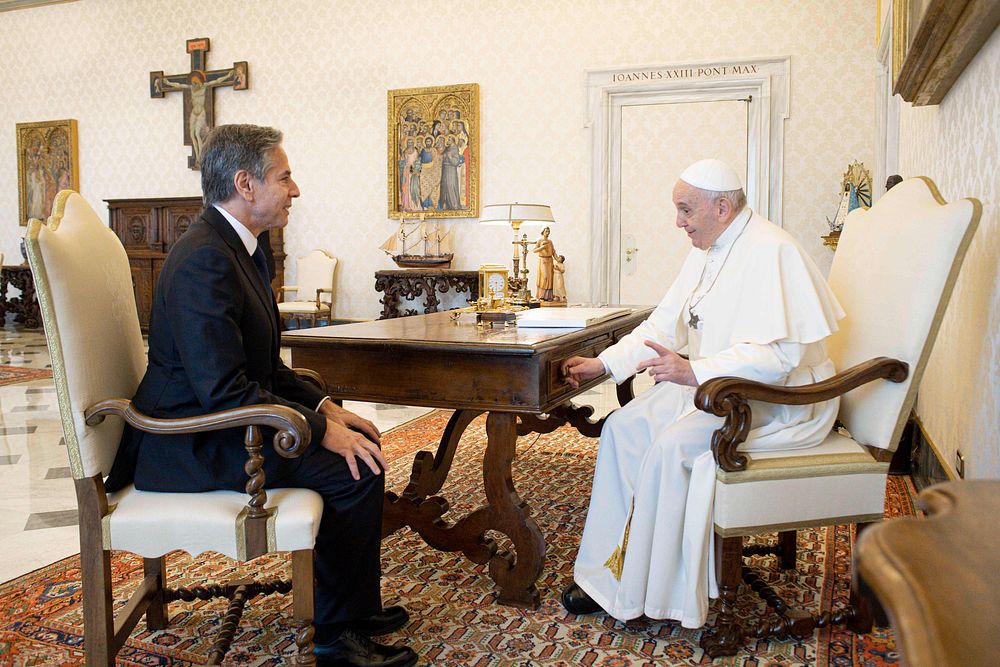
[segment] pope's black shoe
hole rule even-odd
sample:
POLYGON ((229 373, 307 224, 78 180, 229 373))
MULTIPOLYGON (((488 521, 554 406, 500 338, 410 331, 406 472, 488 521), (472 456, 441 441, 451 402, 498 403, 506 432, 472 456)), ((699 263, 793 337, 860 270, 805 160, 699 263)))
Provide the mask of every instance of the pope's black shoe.
POLYGON ((601 611, 600 605, 593 600, 574 580, 563 592, 561 598, 562 603, 565 609, 573 614, 580 615, 591 614, 601 611))
POLYGON ((368 637, 386 634, 394 631, 404 626, 409 620, 409 615, 404 607, 397 605, 388 607, 366 619, 349 624, 347 627, 357 633, 368 637))
POLYGON ((313 651, 317 661, 317 667, 413 667, 418 662, 417 654, 410 648, 403 646, 390 646, 377 643, 365 636, 350 630, 344 630, 338 638, 329 644, 316 644, 313 651))

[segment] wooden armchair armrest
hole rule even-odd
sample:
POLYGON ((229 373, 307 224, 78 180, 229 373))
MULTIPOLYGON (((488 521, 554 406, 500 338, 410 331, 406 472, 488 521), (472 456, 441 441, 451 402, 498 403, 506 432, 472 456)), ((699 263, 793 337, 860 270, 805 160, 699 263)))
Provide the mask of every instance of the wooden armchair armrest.
POLYGON ((886 357, 879 357, 859 364, 826 380, 808 385, 790 387, 774 386, 735 377, 714 378, 699 386, 694 401, 697 409, 726 418, 724 424, 712 435, 712 450, 717 463, 723 470, 731 472, 746 469, 747 457, 736 449, 744 442, 749 432, 752 416, 749 401, 753 400, 786 405, 804 405, 829 400, 877 379, 886 379, 893 382, 902 382, 908 377, 908 363, 886 357))
POLYGON ((286 285, 278 288, 278 301, 279 303, 284 301, 284 296, 286 292, 298 292, 298 286, 294 285, 286 285))
POLYGON ((308 446, 311 438, 311 430, 307 421, 300 413, 288 407, 274 404, 265 404, 241 407, 209 414, 177 419, 165 419, 149 417, 135 409, 131 401, 123 399, 107 399, 92 406, 85 411, 85 422, 91 426, 99 425, 107 415, 117 415, 138 430, 158 434, 186 434, 240 427, 248 427, 247 439, 249 443, 252 428, 259 442, 259 427, 271 427, 277 431, 274 437, 274 447, 279 454, 287 458, 299 457, 308 446))
MULTIPOLYGON (((326 293, 333 295, 334 291, 332 288, 316 288, 316 303, 317 309, 322 309, 323 305, 321 301, 321 294, 326 293)), ((332 309, 332 300, 330 305, 332 309)))
POLYGON ((328 394, 328 389, 326 383, 318 373, 308 368, 293 368, 292 370, 298 377, 315 386, 321 391, 328 394))
POLYGON ((177 419, 162 419, 150 417, 137 411, 128 399, 106 399, 85 410, 85 422, 92 427, 99 424, 109 415, 118 415, 135 428, 147 432, 159 434, 186 434, 246 426, 244 443, 248 456, 244 469, 248 477, 244 491, 250 496, 245 509, 244 533, 246 558, 251 559, 268 552, 266 523, 270 514, 265 507, 268 498, 264 489, 266 480, 264 471, 260 427, 270 427, 277 430, 272 443, 279 454, 287 458, 299 457, 311 443, 311 428, 302 414, 288 407, 274 404, 265 404, 241 407, 209 414, 177 419))

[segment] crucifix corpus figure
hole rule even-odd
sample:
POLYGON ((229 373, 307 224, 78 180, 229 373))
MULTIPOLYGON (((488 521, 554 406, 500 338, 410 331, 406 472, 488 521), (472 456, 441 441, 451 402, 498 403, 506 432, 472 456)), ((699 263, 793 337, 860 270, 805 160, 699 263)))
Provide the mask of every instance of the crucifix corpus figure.
POLYGON ((167 92, 182 91, 184 102, 184 144, 192 147, 192 154, 188 159, 189 168, 199 171, 203 141, 214 125, 214 87, 231 86, 236 90, 246 90, 248 86, 248 63, 244 61, 236 62, 228 69, 206 71, 206 64, 210 43, 209 38, 197 38, 186 41, 187 51, 190 55, 191 71, 183 74, 166 75, 161 71, 150 72, 150 94, 152 98, 163 98, 167 92))

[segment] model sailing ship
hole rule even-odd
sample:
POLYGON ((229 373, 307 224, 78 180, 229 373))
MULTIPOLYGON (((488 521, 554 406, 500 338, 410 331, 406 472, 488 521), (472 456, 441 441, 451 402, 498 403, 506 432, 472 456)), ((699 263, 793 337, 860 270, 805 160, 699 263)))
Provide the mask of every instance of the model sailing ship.
POLYGON ((454 256, 451 247, 450 231, 439 222, 428 222, 424 220, 424 215, 420 214, 419 218, 408 220, 401 214, 399 230, 387 239, 380 247, 400 268, 448 268, 454 256))

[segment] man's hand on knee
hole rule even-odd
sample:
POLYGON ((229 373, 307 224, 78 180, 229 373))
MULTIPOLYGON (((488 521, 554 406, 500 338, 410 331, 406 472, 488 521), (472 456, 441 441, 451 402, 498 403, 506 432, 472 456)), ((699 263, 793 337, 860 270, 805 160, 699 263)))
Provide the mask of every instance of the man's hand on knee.
POLYGON ((358 465, 358 459, 368 466, 376 476, 387 466, 382 453, 378 445, 363 434, 333 420, 328 418, 326 433, 321 444, 325 448, 345 458, 353 478, 358 481, 360 477, 358 465))
POLYGON ((697 386, 698 382, 692 369, 690 362, 671 350, 648 339, 644 344, 656 352, 658 356, 640 362, 637 367, 637 373, 645 369, 655 382, 667 381, 682 385, 697 386))
POLYGON ((575 388, 579 387, 581 383, 600 376, 606 372, 602 360, 595 358, 588 358, 577 356, 573 356, 563 362, 561 370, 563 376, 570 385, 575 388))

